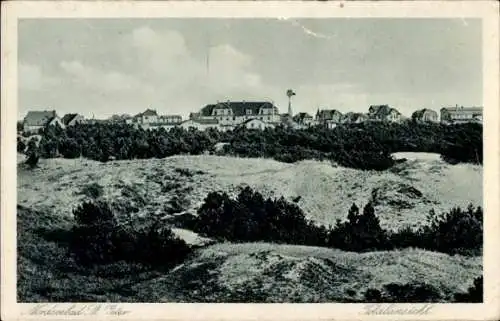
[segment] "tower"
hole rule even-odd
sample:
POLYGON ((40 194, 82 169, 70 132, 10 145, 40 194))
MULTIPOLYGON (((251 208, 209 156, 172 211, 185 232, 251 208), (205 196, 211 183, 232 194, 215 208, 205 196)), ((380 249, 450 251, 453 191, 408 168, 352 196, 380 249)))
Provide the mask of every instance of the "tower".
POLYGON ((288 98, 288 117, 291 118, 293 117, 292 109, 291 104, 291 97, 295 96, 296 94, 292 89, 288 89, 286 93, 286 94, 288 98))

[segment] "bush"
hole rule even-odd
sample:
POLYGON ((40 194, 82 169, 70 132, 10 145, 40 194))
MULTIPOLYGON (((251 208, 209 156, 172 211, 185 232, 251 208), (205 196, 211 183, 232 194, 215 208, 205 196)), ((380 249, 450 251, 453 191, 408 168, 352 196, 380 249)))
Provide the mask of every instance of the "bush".
POLYGON ((279 126, 259 131, 241 128, 230 132, 220 132, 215 129, 204 131, 175 128, 168 130, 145 130, 124 124, 80 124, 63 129, 50 127, 43 130, 40 150, 43 158, 56 157, 60 154, 64 157, 73 158, 79 155, 104 162, 112 159, 161 158, 179 154, 197 155, 212 151, 217 143, 228 143, 216 152, 222 155, 234 155, 244 157, 266 157, 285 162, 294 162, 307 159, 332 160, 344 166, 365 170, 385 170, 396 164, 390 153, 399 152, 429 152, 440 153, 447 162, 469 162, 482 164, 482 126, 478 124, 465 124, 449 126, 438 124, 425 124, 406 122, 400 124, 367 122, 363 124, 350 124, 340 125, 333 129, 329 129, 318 126, 299 130, 279 126))
POLYGON ((369 289, 365 292, 364 299, 366 302, 375 303, 413 303, 436 302, 440 302, 444 301, 444 295, 438 288, 426 283, 414 282, 416 283, 407 283, 403 284, 399 283, 392 283, 384 285, 382 291, 375 289, 369 289))
POLYGON ((359 209, 354 203, 350 208, 347 222, 342 222, 338 221, 335 227, 330 231, 329 240, 329 244, 330 246, 350 251, 366 251, 388 249, 388 243, 387 234, 380 226, 379 221, 375 214, 373 206, 369 202, 364 208, 362 214, 359 214, 359 209))
POLYGON ((428 224, 414 231, 410 228, 406 228, 394 233, 390 236, 390 242, 395 248, 413 247, 417 247, 450 254, 477 255, 482 252, 483 240, 483 212, 481 207, 474 208, 471 204, 464 210, 458 207, 452 209, 448 212, 440 215, 431 210, 427 218, 428 224))
POLYGON ((482 277, 475 278, 473 284, 473 286, 469 287, 468 292, 464 293, 457 293, 455 296, 455 300, 456 302, 465 303, 482 303, 484 299, 483 298, 483 277, 481 276, 482 277))
POLYGON ((295 204, 288 202, 283 198, 275 199, 266 199, 259 193, 254 191, 247 186, 239 194, 236 199, 232 199, 225 193, 212 192, 208 194, 203 204, 198 211, 198 220, 195 225, 195 230, 205 235, 231 241, 272 241, 282 243, 312 245, 326 245, 327 228, 316 226, 306 218, 301 209, 295 204))
POLYGON ((161 226, 157 223, 150 225, 139 224, 131 222, 119 223, 111 210, 106 203, 97 201, 85 202, 76 209, 74 213, 76 223, 72 230, 72 238, 70 242, 70 251, 74 256, 77 262, 84 265, 107 264, 119 261, 124 261, 169 267, 183 260, 191 251, 188 245, 174 235, 170 228, 161 226))
POLYGON ((82 188, 82 194, 95 199, 96 198, 100 197, 103 193, 103 188, 100 184, 96 183, 92 183, 87 185, 82 188))
POLYGON ((26 145, 24 141, 18 137, 17 140, 17 152, 20 153, 24 153, 26 149, 27 146, 26 145))
POLYGON ((38 148, 35 141, 31 139, 28 143, 26 154, 27 157, 25 163, 31 168, 35 168, 37 165, 40 157, 38 148))

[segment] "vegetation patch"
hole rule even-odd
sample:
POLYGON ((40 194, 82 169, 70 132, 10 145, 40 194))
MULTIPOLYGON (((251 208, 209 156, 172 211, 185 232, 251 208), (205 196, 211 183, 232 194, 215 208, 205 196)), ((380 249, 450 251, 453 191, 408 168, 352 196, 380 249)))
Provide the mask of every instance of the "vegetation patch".
POLYGON ((308 220, 302 210, 294 203, 281 198, 277 199, 265 198, 258 192, 254 191, 249 187, 245 187, 235 198, 231 198, 225 193, 212 192, 208 194, 203 204, 199 209, 197 220, 194 224, 194 230, 201 234, 221 240, 240 242, 250 242, 259 241, 305 245, 333 247, 348 251, 364 252, 368 251, 385 250, 413 247, 451 254, 480 255, 482 251, 483 238, 482 207, 475 208, 471 205, 465 210, 455 208, 438 216, 434 211, 429 212, 427 225, 415 230, 408 227, 394 233, 381 228, 379 220, 371 203, 367 203, 361 212, 355 203, 349 210, 346 221, 337 221, 334 227, 319 226, 308 220))
MULTIPOLYGON (((464 162, 482 164, 482 125, 473 123, 452 125, 434 124, 423 124, 409 121, 401 123, 380 123, 342 124, 333 129, 324 128, 320 126, 297 130, 281 126, 256 131, 243 128, 225 132, 221 132, 213 128, 205 131, 174 128, 168 131, 162 128, 149 131, 124 124, 80 124, 63 129, 50 127, 42 131, 40 145, 36 149, 42 158, 51 158, 60 155, 67 158, 85 157, 104 162, 111 159, 162 158, 179 154, 199 155, 208 152, 212 154, 221 143, 225 144, 216 150, 218 155, 232 155, 244 157, 266 157, 289 163, 306 159, 331 160, 343 166, 365 170, 384 170, 390 168, 398 162, 391 157, 391 153, 400 152, 428 152, 441 154, 445 160, 451 163, 464 162)), ((21 138, 18 142, 18 150, 23 150, 23 143, 21 138)), ((193 176, 186 171, 185 175, 193 176)))

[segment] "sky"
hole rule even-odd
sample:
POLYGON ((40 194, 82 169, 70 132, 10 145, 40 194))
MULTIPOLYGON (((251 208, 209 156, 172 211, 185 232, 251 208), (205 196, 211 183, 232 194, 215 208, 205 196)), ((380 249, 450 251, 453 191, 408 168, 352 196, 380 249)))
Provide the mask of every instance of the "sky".
POLYGON ((29 110, 57 110, 58 114, 79 113, 87 117, 106 118, 114 114, 136 114, 148 108, 156 109, 159 114, 178 114, 184 117, 208 104, 228 100, 272 100, 283 114, 288 108, 287 88, 297 92, 292 101, 293 113, 306 112, 314 115, 318 109, 336 109, 342 112, 367 112, 370 105, 388 104, 409 117, 415 109, 428 108, 436 110, 449 105, 482 106, 482 38, 481 21, 477 19, 341 18, 317 19, 248 19, 187 18, 137 19, 20 19, 18 27, 18 116, 21 120, 29 110))

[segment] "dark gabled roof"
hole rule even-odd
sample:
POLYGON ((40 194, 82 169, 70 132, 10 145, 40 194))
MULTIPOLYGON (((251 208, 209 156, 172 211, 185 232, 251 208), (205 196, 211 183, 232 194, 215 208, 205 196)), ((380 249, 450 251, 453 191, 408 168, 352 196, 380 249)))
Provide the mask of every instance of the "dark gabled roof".
POLYGON ((157 116, 157 114, 156 110, 148 109, 141 114, 143 116, 157 116))
POLYGON ((31 126, 43 126, 50 122, 53 118, 57 117, 56 110, 51 110, 53 111, 29 111, 24 119, 25 124, 31 126))
POLYGON ((69 123, 77 116, 79 115, 75 113, 71 113, 69 114, 64 115, 62 119, 62 123, 65 125, 69 125, 67 124, 69 123))
POLYGON ((333 109, 334 110, 318 110, 317 113, 316 117, 318 117, 325 120, 332 119, 333 119, 334 115, 338 114, 336 115, 342 116, 342 113, 337 110, 333 109))
POLYGON ((144 116, 158 116, 157 112, 156 111, 156 110, 149 109, 145 109, 147 110, 134 116, 134 118, 138 118, 144 116))
POLYGON ((312 119, 313 117, 307 113, 301 112, 299 113, 294 116, 293 115, 293 120, 296 121, 302 121, 307 118, 311 118, 312 119))
POLYGON ((388 115, 393 111, 398 112, 396 113, 401 114, 396 109, 391 107, 388 105, 371 105, 369 108, 370 114, 376 117, 384 117, 388 115))
POLYGON ((368 115, 362 113, 348 112, 343 116, 343 120, 346 121, 351 122, 355 122, 360 119, 366 120, 369 118, 368 115))
POLYGON ((246 110, 252 110, 252 115, 256 115, 261 108, 274 108, 276 113, 278 113, 278 108, 270 102, 251 102, 253 101, 248 102, 244 101, 238 102, 234 102, 228 101, 230 102, 220 102, 216 104, 209 104, 202 108, 200 112, 202 116, 211 116, 214 109, 226 109, 228 108, 232 110, 232 116, 242 116, 246 115, 246 110))
POLYGON ((433 110, 425 108, 424 109, 416 110, 412 115, 412 117, 420 118, 421 117, 425 114, 423 113, 430 112, 436 114, 437 117, 437 112, 433 110))

